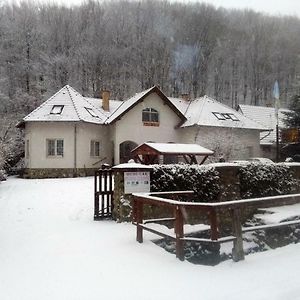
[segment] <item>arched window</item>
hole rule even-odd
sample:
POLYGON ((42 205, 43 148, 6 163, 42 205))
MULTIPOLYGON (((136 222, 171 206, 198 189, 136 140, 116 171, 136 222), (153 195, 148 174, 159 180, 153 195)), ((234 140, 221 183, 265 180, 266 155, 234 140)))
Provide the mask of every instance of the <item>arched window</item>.
POLYGON ((158 111, 152 108, 144 108, 142 112, 142 120, 145 126, 158 126, 159 124, 159 115, 158 111))

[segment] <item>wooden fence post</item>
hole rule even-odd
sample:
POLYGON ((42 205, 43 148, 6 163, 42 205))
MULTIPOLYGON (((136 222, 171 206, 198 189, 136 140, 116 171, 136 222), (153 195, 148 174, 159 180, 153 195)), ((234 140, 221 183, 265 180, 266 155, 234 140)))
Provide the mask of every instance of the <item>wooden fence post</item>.
POLYGON ((132 223, 136 223, 137 221, 137 201, 138 201, 135 196, 133 196, 132 207, 132 223))
POLYGON ((218 231, 218 227, 217 214, 215 209, 213 208, 212 208, 209 213, 210 219, 211 235, 211 240, 218 240, 219 235, 218 231))
POLYGON ((236 208, 231 210, 232 219, 233 233, 233 234, 236 238, 233 243, 232 256, 233 260, 236 262, 241 261, 239 260, 244 260, 243 240, 242 236, 242 232, 241 215, 240 209, 236 208))
POLYGON ((176 244, 176 257, 180 259, 182 261, 184 261, 184 243, 182 239, 184 235, 183 224, 184 226, 183 220, 183 216, 181 211, 180 206, 176 206, 175 209, 175 226, 176 244))
POLYGON ((100 219, 99 218, 99 195, 97 191, 97 183, 98 173, 99 172, 95 171, 94 178, 94 220, 100 219))
MULTIPOLYGON (((209 212, 210 224, 211 236, 211 240, 216 241, 218 241, 219 236, 219 232, 218 223, 217 213, 216 209, 212 207, 209 212)), ((211 243, 210 248, 211 250, 214 255, 214 259, 218 262, 220 261, 220 243, 216 242, 212 244, 211 243)))
POLYGON ((139 243, 143 243, 143 230, 142 226, 139 225, 142 224, 143 224, 143 202, 141 200, 137 200, 136 207, 136 216, 137 230, 137 234, 136 239, 139 243))

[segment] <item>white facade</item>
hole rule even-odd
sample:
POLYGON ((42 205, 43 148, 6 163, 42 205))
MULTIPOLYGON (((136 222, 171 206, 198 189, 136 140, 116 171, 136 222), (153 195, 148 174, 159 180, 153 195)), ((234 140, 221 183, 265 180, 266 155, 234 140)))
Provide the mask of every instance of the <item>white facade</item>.
POLYGON ((111 145, 107 142, 108 138, 109 128, 103 125, 98 125, 80 122, 51 122, 50 124, 46 122, 27 122, 25 129, 25 140, 28 145, 25 150, 25 167, 31 169, 45 169, 62 168, 66 169, 89 168, 99 168, 103 162, 111 161, 112 157, 112 152, 111 145), (63 155, 48 155, 47 150, 47 140, 63 140, 63 155), (91 156, 91 141, 99 141, 100 147, 100 156, 91 156))
POLYGON ((174 128, 180 123, 180 119, 168 105, 165 105, 157 94, 151 94, 141 102, 139 103, 124 115, 121 120, 118 121, 113 124, 114 135, 114 150, 115 164, 120 163, 120 144, 127 141, 132 141, 138 145, 147 142, 179 142, 180 140, 179 131, 174 128), (159 126, 144 126, 142 119, 142 112, 144 108, 155 108, 159 113, 159 126))

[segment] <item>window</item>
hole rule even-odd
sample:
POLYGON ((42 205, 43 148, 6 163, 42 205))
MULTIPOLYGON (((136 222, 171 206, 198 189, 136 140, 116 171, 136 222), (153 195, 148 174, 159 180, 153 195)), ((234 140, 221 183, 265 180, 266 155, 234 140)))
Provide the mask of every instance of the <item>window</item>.
POLYGON ((90 156, 93 157, 99 157, 100 155, 100 143, 99 141, 91 140, 90 147, 90 156))
POLYGON ((228 113, 224 113, 221 115, 223 115, 225 119, 231 119, 230 115, 228 113))
POLYGON ((63 156, 64 150, 64 141, 61 139, 47 139, 47 156, 63 156))
POLYGON ((145 126, 158 126, 159 124, 159 115, 158 111, 152 108, 145 108, 147 109, 143 109, 142 114, 142 120, 145 126))
POLYGON ((65 105, 53 105, 52 110, 51 108, 50 114, 61 114, 63 110, 64 106, 65 105))
POLYGON ((216 117, 217 119, 221 120, 225 120, 225 116, 224 118, 223 114, 217 112, 213 112, 213 113, 216 117))
POLYGON ((239 119, 232 113, 226 113, 212 112, 218 120, 226 120, 239 121, 239 119))
POLYGON ((86 111, 93 117, 94 117, 98 118, 97 114, 95 112, 92 108, 89 108, 85 107, 86 111))
POLYGON ((233 114, 229 114, 232 120, 235 121, 239 121, 239 119, 233 114))

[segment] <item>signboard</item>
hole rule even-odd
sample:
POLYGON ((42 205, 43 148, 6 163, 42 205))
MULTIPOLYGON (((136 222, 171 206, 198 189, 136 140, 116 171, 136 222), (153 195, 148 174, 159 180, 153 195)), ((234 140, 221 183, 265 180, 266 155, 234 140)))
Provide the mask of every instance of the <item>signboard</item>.
POLYGON ((124 192, 125 194, 139 192, 150 192, 150 173, 149 171, 145 171, 143 172, 125 172, 124 175, 124 192))

